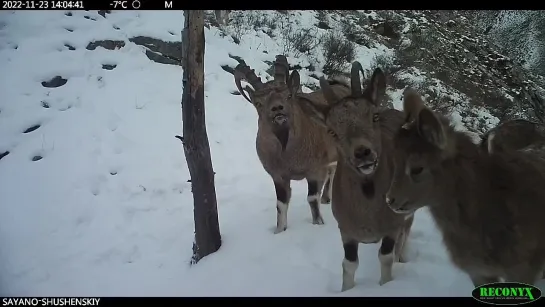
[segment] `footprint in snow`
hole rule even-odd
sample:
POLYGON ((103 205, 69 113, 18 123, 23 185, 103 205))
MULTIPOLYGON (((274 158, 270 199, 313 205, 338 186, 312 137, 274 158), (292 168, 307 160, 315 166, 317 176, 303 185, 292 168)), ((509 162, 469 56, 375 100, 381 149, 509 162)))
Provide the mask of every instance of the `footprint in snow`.
POLYGON ((56 88, 62 86, 66 84, 68 80, 60 76, 56 76, 51 79, 47 81, 42 81, 41 83, 43 87, 50 88, 56 88))
POLYGON ((112 70, 116 68, 117 66, 117 64, 102 64, 102 69, 107 70, 112 70))
POLYGON ((10 153, 10 151, 3 151, 5 152, 0 152, 0 160, 9 155, 10 153))
POLYGON ((27 134, 31 132, 35 131, 41 127, 41 124, 36 124, 28 128, 23 131, 24 134, 27 134))

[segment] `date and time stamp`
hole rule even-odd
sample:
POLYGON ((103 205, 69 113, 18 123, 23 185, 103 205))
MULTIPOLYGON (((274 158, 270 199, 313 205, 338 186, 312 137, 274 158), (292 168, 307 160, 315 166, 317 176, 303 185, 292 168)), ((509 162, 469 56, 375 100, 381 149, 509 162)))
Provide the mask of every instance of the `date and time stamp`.
MULTIPOLYGON (((61 9, 86 9, 86 4, 90 1, 78 0, 0 0, 1 5, 1 9, 10 10, 45 10, 52 9, 50 10, 61 9)), ((139 9, 141 5, 140 0, 132 0, 128 1, 122 0, 113 0, 109 2, 110 9, 139 9)))

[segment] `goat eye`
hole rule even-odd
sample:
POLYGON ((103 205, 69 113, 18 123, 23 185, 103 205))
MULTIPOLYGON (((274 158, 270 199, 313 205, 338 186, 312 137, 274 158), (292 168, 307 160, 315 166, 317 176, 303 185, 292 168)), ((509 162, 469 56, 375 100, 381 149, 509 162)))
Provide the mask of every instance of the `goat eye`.
POLYGON ((375 122, 379 121, 380 117, 379 119, 379 114, 377 113, 376 112, 373 116, 373 122, 375 122))
POLYGON ((410 174, 413 175, 417 175, 421 173, 422 173, 423 169, 423 167, 415 167, 410 169, 410 174))
POLYGON ((330 134, 332 136, 336 136, 336 134, 333 130, 329 129, 327 130, 328 134, 330 134))

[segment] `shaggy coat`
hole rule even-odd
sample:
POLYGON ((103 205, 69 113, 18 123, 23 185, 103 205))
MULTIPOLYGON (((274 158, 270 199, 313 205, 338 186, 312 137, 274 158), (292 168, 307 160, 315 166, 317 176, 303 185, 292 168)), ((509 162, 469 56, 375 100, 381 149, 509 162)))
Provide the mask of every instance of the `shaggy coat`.
POLYGON ((362 91, 359 74, 362 69, 359 62, 354 62, 352 67, 351 82, 351 95, 343 98, 335 94, 326 80, 321 79, 321 87, 328 102, 326 106, 304 102, 303 108, 310 117, 327 129, 334 138, 339 156, 333 187, 332 210, 339 227, 345 255, 342 265, 343 269, 342 292, 355 287, 354 275, 359 264, 358 253, 358 243, 377 243, 382 240, 379 255, 381 267, 380 285, 392 280, 392 267, 395 260, 404 261, 402 254, 404 244, 409 233, 413 220, 413 215, 404 216, 395 213, 387 207, 384 197, 393 176, 393 161, 392 140, 394 134, 404 122, 404 113, 393 109, 381 110, 380 102, 385 94, 385 76, 379 68, 375 70, 365 90, 362 91))
POLYGON ((533 151, 545 148, 545 127, 541 124, 522 119, 516 119, 503 122, 483 135, 480 145, 482 149, 490 153, 509 150, 522 150, 533 151))
POLYGON ((472 142, 468 135, 454 130, 447 119, 426 108, 419 94, 409 89, 404 98, 421 107, 416 113, 412 110, 404 110, 416 115, 414 122, 399 130, 395 138, 395 176, 387 195, 388 206, 400 214, 408 214, 426 205, 443 236, 444 242, 453 263, 468 274, 475 286, 497 281, 501 278, 511 281, 532 284, 540 277, 545 264, 545 225, 542 218, 545 214, 545 161, 535 155, 513 150, 488 153, 472 142))
MULTIPOLYGON (((311 209, 312 224, 324 224, 319 205, 320 195, 325 181, 325 187, 321 199, 321 203, 329 203, 331 198, 331 182, 334 175, 337 155, 331 136, 327 134, 327 130, 306 117, 300 108, 300 101, 312 101, 319 104, 324 100, 323 95, 320 91, 308 94, 301 93, 299 73, 294 70, 290 77, 287 59, 283 56, 277 56, 275 67, 275 76, 274 80, 264 83, 257 77, 252 69, 242 62, 235 70, 235 82, 240 93, 256 108, 258 115, 258 132, 256 138, 256 150, 263 167, 273 180, 277 199, 277 225, 274 233, 279 233, 287 230, 287 212, 291 197, 291 181, 306 179, 308 184, 307 200, 311 209), (243 91, 240 80, 245 80, 254 88, 246 87, 243 91)), ((331 81, 336 92, 340 95, 349 94, 348 86, 331 81)))

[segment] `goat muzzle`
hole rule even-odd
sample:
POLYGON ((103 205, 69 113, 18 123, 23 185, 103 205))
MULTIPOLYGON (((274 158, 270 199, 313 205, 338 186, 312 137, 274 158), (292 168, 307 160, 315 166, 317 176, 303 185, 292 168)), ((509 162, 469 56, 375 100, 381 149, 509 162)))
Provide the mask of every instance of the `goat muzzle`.
POLYGON ((279 125, 283 125, 287 123, 288 119, 287 115, 280 113, 275 115, 274 115, 272 119, 274 124, 279 125))
POLYGON ((378 165, 378 159, 376 159, 372 161, 365 161, 360 163, 356 165, 356 169, 359 170, 357 171, 364 175, 370 175, 374 173, 378 165))

